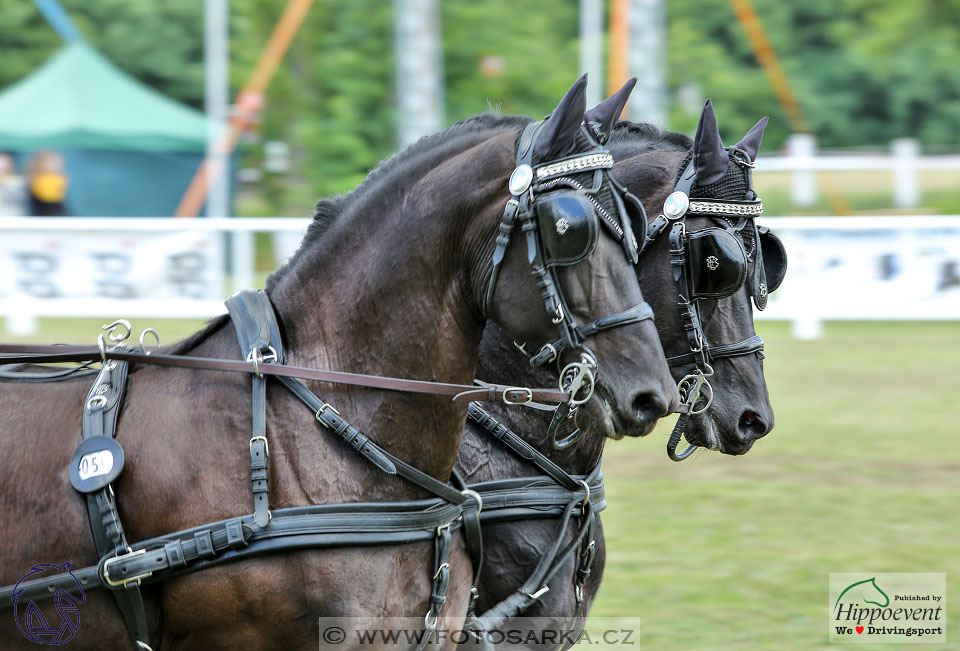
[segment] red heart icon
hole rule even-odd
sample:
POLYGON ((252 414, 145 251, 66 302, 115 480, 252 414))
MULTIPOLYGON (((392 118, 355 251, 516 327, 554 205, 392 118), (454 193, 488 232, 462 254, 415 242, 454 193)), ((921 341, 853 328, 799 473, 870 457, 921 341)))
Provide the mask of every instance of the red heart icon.
POLYGON ((858 634, 862 634, 864 630, 864 627, 862 626, 856 626, 855 629, 858 634))

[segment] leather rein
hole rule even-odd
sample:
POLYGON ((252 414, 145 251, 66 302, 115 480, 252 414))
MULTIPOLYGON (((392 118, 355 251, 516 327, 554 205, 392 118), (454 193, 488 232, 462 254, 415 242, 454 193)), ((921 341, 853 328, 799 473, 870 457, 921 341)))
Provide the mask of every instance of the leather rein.
POLYGON ((455 403, 502 400, 508 404, 520 404, 532 401, 562 402, 568 400, 569 394, 558 389, 514 387, 485 383, 481 386, 423 381, 276 364, 276 351, 259 351, 246 361, 163 354, 144 351, 136 352, 130 349, 110 349, 89 346, 0 344, 0 363, 7 365, 98 361, 120 361, 139 364, 244 373, 256 376, 270 376, 310 380, 388 390, 419 393, 451 397, 455 403))

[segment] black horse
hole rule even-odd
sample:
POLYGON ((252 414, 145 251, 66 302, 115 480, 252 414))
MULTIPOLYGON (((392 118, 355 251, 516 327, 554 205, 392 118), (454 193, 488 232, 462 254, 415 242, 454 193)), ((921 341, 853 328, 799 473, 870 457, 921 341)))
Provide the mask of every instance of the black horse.
MULTIPOLYGON (((701 198, 737 201, 754 199, 750 169, 758 151, 766 118, 732 148, 723 147, 711 103, 706 103, 694 140, 647 124, 618 122, 610 135, 609 146, 616 160, 612 174, 642 201, 652 224, 692 158, 696 163, 696 179, 689 194, 691 201, 701 198)), ((705 343, 718 353, 711 361, 713 394, 709 409, 688 418, 685 436, 690 443, 729 454, 743 454, 773 428, 774 417, 763 375, 762 343, 756 343, 751 304, 752 284, 745 277, 733 294, 701 303, 705 343), (745 343, 730 356, 723 356, 721 344, 745 343)), ((537 518, 493 524, 484 527, 485 559, 476 611, 482 614, 516 592, 560 535, 567 546, 575 531, 559 531, 557 518, 537 518)), ((552 631, 572 631, 575 640, 601 580, 605 557, 602 529, 597 521, 595 557, 585 568, 582 553, 566 559, 537 600, 525 599, 530 605, 521 615, 532 618, 518 627, 552 631)), ((678 286, 673 275, 669 241, 664 237, 648 242, 636 271, 641 287, 655 311, 657 327, 665 353, 674 360, 673 373, 678 382, 697 371, 678 301, 678 286)), ((576 445, 556 451, 546 433, 551 421, 551 413, 535 410, 509 411, 493 405, 484 408, 572 475, 586 475, 598 466, 604 447, 604 438, 588 435, 596 423, 584 414, 572 425, 587 432, 576 445)), ((508 450, 474 422, 469 421, 455 469, 471 484, 514 477, 534 477, 544 473, 508 450)), ((509 335, 495 324, 489 324, 482 340, 480 364, 483 374, 508 378, 517 382, 538 382, 547 377, 522 364, 509 335)), ((687 232, 713 227, 732 228, 740 220, 718 212, 713 215, 691 214, 685 217, 687 232)), ((740 227, 736 236, 749 254, 749 279, 761 263, 754 229, 740 227)), ((647 223, 634 222, 635 235, 641 242, 647 236, 647 223)), ((778 262, 769 254, 768 265, 778 262)), ((706 394, 695 410, 702 409, 706 394)))
MULTIPOLYGON (((523 184, 507 183, 517 165, 518 137, 530 120, 480 115, 417 143, 375 169, 352 193, 321 206, 296 256, 268 280, 267 290, 278 318, 288 364, 463 384, 473 381, 484 325, 492 318, 516 339, 535 345, 554 339, 571 317, 581 324, 633 308, 643 302, 625 243, 594 223, 600 217, 589 211, 576 215, 598 235, 576 264, 556 268, 530 263, 524 246, 510 246, 498 266, 498 281, 490 292, 497 231, 510 194, 523 184), (545 297, 564 307, 548 313, 543 309, 545 297)), ((472 576, 469 559, 458 536, 447 568, 437 568, 432 542, 299 551, 231 563, 157 583, 146 577, 142 590, 153 647, 165 649, 316 649, 318 617, 422 616, 432 611, 431 578, 449 570, 441 628, 457 627, 465 614, 472 576)), ((250 512, 251 391, 248 377, 215 371, 132 364, 116 430, 127 456, 123 472, 113 483, 120 517, 130 544, 250 512)), ((85 500, 69 482, 66 464, 76 447, 89 379, 49 383, 3 381, 0 408, 0 516, 6 525, 0 553, 0 585, 13 585, 37 563, 71 561, 74 568, 97 564, 85 500)), ((401 502, 425 497, 424 490, 375 469, 341 439, 319 428, 316 417, 282 387, 270 381, 267 397, 271 508, 363 502, 401 502)), ((587 341, 597 375, 594 398, 580 409, 599 424, 595 437, 645 433, 655 419, 675 409, 679 400, 651 321, 637 321, 593 335, 587 341)), ((467 408, 435 397, 312 382, 306 384, 379 445, 441 482, 449 478, 461 437, 467 408)), ((573 86, 531 142, 519 144, 532 166, 603 152, 597 140, 583 128, 585 78, 573 86)), ((79 611, 80 621, 71 649, 129 649, 128 633, 108 592, 91 589, 79 611)), ((170 350, 181 356, 236 359, 240 352, 234 330, 224 317, 170 350)), ((34 648, 17 630, 12 616, 0 617, 0 645, 5 649, 34 648)), ((598 167, 599 209, 618 214, 605 169, 598 167)), ((532 254, 544 255, 535 224, 524 232, 532 254)), ((582 207, 593 204, 585 192, 566 201, 582 207)), ((41 602, 46 617, 57 617, 49 602, 41 602)), ((565 352, 578 360, 576 345, 565 352)), ((546 190, 535 201, 550 200, 546 190)))

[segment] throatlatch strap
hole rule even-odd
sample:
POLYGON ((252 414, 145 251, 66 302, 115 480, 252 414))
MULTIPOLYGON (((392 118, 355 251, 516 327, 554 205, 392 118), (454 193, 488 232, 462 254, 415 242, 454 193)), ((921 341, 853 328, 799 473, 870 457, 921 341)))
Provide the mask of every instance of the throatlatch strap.
MULTIPOLYGON (((226 306, 236 331, 241 350, 246 360, 257 364, 266 361, 283 364, 283 349, 278 322, 267 294, 259 290, 243 290, 227 299, 226 306)), ((249 442, 251 481, 254 506, 254 522, 261 527, 266 527, 270 519, 268 484, 268 463, 269 449, 266 436, 266 377, 256 372, 252 377, 252 434, 249 442)))
MULTIPOLYGON (((84 440, 96 436, 115 437, 117 420, 125 390, 129 364, 121 361, 109 361, 104 364, 87 396, 82 417, 82 436, 84 440)), ((111 484, 100 490, 86 494, 88 512, 95 545, 98 557, 102 559, 123 554, 129 550, 118 511, 111 484)), ((135 649, 150 649, 149 633, 143 601, 138 582, 124 584, 122 588, 112 592, 135 649)))

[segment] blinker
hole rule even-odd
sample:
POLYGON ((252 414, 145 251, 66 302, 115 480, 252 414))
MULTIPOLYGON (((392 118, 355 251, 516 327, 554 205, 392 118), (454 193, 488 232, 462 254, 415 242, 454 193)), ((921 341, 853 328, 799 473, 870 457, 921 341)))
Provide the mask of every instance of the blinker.
POLYGON ((539 197, 535 205, 544 251, 544 261, 547 266, 558 266, 574 264, 586 258, 596 246, 599 231, 598 220, 592 204, 582 193, 570 191, 556 191, 539 197))
POLYGON ((740 240, 728 230, 720 228, 707 228, 687 234, 687 246, 692 295, 695 298, 706 298, 715 299, 731 295, 744 283, 748 267, 746 253, 740 240))

